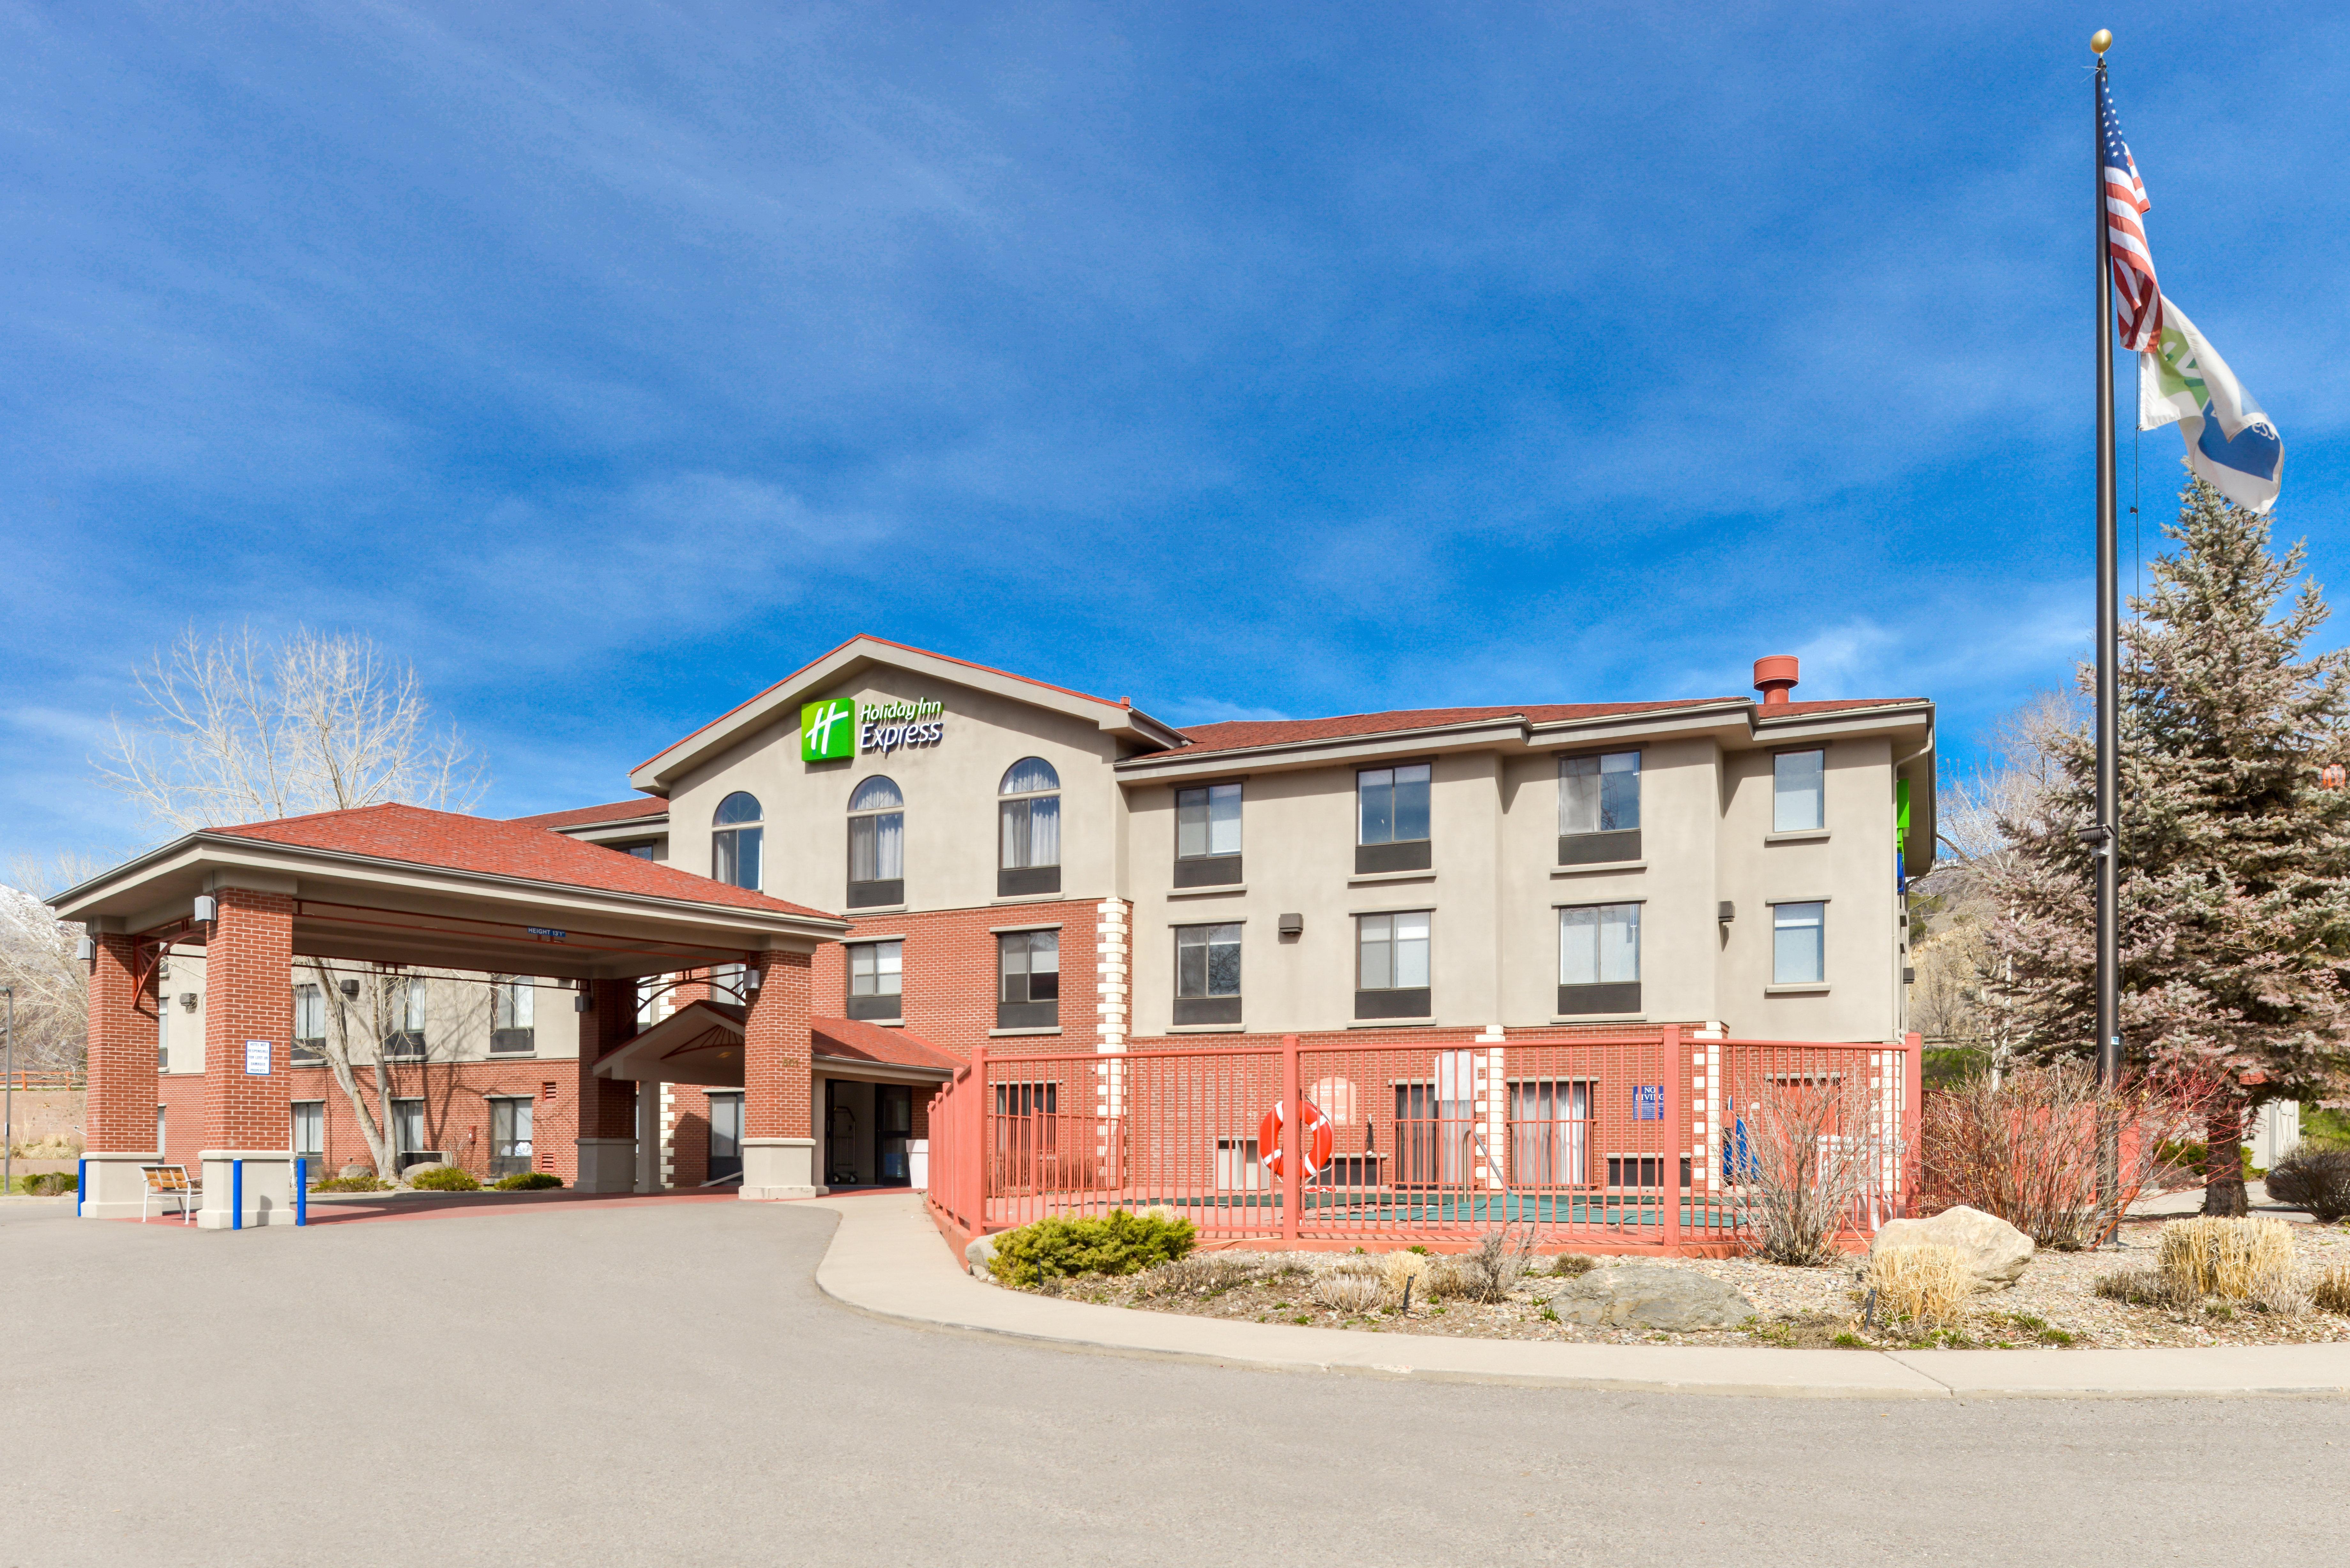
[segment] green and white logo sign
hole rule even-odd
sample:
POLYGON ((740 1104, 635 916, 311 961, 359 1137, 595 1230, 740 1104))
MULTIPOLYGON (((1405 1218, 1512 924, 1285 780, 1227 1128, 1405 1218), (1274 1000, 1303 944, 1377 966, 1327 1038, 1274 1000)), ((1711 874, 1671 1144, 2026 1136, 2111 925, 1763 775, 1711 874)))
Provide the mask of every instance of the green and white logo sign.
POLYGON ((855 753, 857 731, 856 704, 848 699, 835 699, 803 705, 801 721, 803 761, 813 762, 851 758, 855 753))

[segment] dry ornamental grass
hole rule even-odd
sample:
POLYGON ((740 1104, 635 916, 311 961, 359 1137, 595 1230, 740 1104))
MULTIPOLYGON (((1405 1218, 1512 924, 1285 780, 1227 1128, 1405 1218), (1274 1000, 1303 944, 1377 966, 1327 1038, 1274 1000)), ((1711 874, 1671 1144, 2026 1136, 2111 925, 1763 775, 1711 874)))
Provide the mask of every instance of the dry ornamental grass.
POLYGON ((1973 1292, 1973 1277, 1965 1254, 1953 1246, 1922 1244, 1885 1248, 1873 1257, 1863 1283, 1876 1293, 1876 1313, 1889 1321, 1904 1320, 1929 1330, 1956 1327, 1973 1292))

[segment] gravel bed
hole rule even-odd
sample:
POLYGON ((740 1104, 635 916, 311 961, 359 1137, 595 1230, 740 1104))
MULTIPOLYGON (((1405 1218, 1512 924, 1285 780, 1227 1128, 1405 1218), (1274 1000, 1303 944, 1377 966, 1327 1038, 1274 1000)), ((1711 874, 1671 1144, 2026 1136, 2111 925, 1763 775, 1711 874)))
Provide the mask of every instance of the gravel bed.
MULTIPOLYGON (((1413 1302, 1408 1317, 1391 1307, 1351 1314, 1325 1309, 1311 1299, 1312 1278, 1350 1254, 1253 1251, 1236 1254, 1250 1261, 1253 1276, 1207 1296, 1166 1294, 1152 1273, 1048 1282, 1041 1293, 1108 1305, 1257 1322, 1279 1322, 1364 1331, 1582 1343, 1888 1347, 1922 1344, 1910 1336, 1863 1328, 1857 1258, 1827 1267, 1789 1268, 1748 1258, 1642 1260, 1704 1272, 1731 1284, 1756 1306, 1756 1318, 1740 1331, 1678 1332, 1583 1326, 1546 1315, 1545 1303, 1522 1289, 1490 1305, 1458 1298, 1413 1302)), ((2123 1347, 2293 1344, 2350 1340, 2350 1317, 2317 1310, 2290 1316, 2240 1309, 2185 1313, 2099 1298, 2093 1292, 2097 1278, 2119 1269, 2151 1269, 2160 1219, 2126 1222, 2118 1248, 2073 1253, 2042 1251, 2012 1287, 1976 1296, 1957 1334, 1935 1343, 1987 1347, 2123 1347)), ((2297 1258, 2305 1274, 2350 1262, 2350 1226, 2293 1226, 2297 1258)), ((1532 1267, 1545 1272, 1553 1261, 1537 1257, 1532 1267)))

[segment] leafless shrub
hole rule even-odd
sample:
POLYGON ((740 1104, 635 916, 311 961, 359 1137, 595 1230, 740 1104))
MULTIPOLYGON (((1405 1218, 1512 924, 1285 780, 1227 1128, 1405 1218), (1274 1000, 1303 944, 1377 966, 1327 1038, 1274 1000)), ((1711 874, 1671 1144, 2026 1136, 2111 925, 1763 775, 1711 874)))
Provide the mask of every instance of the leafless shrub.
POLYGON ((1877 1311, 1887 1319, 1905 1317, 1914 1324, 1929 1329, 1956 1326, 1973 1291, 1972 1273, 1965 1254, 1958 1249, 1939 1244, 1884 1247, 1871 1258, 1864 1282, 1877 1293, 1877 1311))
POLYGON ((2271 1200, 2308 1210, 2319 1222, 2332 1224, 2350 1216, 2350 1148, 2302 1146, 2284 1154, 2270 1169, 2264 1182, 2271 1200))
POLYGON ((1877 1188, 1888 1165, 1900 1158, 1899 1141, 1881 1115, 1880 1092, 1860 1073, 1782 1074, 1757 1073, 1731 1088, 1736 1118, 1731 1159, 1733 1181, 1729 1194, 1733 1213, 1751 1249, 1771 1262, 1799 1266, 1821 1264, 1834 1255, 1837 1235, 1858 1227, 1862 1195, 1877 1188))
POLYGON ((2215 1086, 2193 1077, 2132 1075, 2113 1089, 2100 1088, 2091 1068, 2075 1063, 2010 1071, 1996 1084, 1987 1075, 1926 1096, 1922 1115, 1921 1178, 1925 1193, 1939 1206, 1964 1204, 2002 1218, 2032 1236, 2038 1246, 2074 1251, 2094 1244, 2147 1186, 2158 1165, 2159 1148, 2199 1124, 2215 1086), (2117 1150, 2113 1189, 2101 1195, 2100 1145, 2108 1127, 2117 1150))
POLYGON ((1485 1305, 1502 1301, 1525 1273, 1533 1239, 1531 1226, 1523 1241, 1513 1245, 1505 1229, 1488 1231, 1482 1238, 1476 1251, 1451 1259, 1451 1270, 1458 1277, 1458 1294, 1485 1305))
POLYGON ((1315 1274, 1309 1287, 1309 1296, 1317 1305, 1344 1314, 1364 1314, 1379 1306, 1384 1293, 1383 1277, 1378 1265, 1370 1261, 1347 1259, 1315 1274))
POLYGON ((1471 1295, 1472 1282, 1460 1258, 1455 1256, 1439 1255, 1429 1260, 1421 1288, 1427 1297, 1433 1300, 1459 1299, 1471 1295))
POLYGON ((1565 1253, 1555 1258, 1549 1272, 1557 1277, 1569 1278, 1578 1277, 1599 1266, 1599 1260, 1585 1254, 1565 1253))

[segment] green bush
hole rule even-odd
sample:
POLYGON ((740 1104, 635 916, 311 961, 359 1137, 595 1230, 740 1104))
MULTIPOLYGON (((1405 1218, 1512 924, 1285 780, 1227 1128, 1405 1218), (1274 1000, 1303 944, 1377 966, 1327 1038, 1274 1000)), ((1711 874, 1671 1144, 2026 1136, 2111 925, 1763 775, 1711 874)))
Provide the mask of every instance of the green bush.
POLYGON ((529 1171, 506 1176, 492 1184, 497 1190, 536 1190, 560 1188, 563 1184, 559 1178, 549 1172, 529 1171))
POLYGON ((31 1173, 17 1179, 17 1190, 30 1196, 54 1196, 72 1193, 78 1190, 78 1173, 70 1171, 31 1173))
POLYGON ((482 1183, 469 1173, 456 1167, 446 1167, 421 1172, 409 1182, 416 1189, 443 1191, 472 1191, 481 1189, 482 1183))
POLYGON ((372 1175, 351 1177, 338 1177, 313 1183, 310 1190, 323 1192, 367 1192, 390 1190, 392 1185, 372 1175))
POLYGON ((1030 1289, 1045 1280, 1089 1273, 1127 1275, 1184 1258, 1193 1249, 1197 1231, 1190 1221, 1136 1215, 1122 1209, 1097 1218, 1045 1220, 996 1237, 991 1272, 999 1283, 1030 1289))

